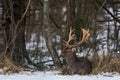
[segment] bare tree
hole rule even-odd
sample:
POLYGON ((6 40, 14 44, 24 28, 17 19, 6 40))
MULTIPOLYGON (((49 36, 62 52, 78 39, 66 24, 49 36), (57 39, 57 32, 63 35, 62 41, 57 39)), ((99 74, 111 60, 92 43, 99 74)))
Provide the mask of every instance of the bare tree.
POLYGON ((3 10, 4 10, 5 25, 6 39, 6 48, 5 55, 10 57, 15 63, 16 65, 20 65, 24 63, 25 46, 25 16, 30 3, 30 0, 28 0, 28 3, 27 7, 25 7, 26 1, 16 0, 5 0, 4 2, 4 6, 5 6, 3 10))
POLYGON ((55 66, 60 67, 61 66, 61 62, 58 55, 53 47, 55 46, 53 46, 52 37, 51 33, 53 33, 51 31, 53 30, 50 28, 49 21, 49 0, 44 0, 44 4, 43 13, 44 17, 42 18, 44 19, 43 22, 43 29, 44 33, 43 31, 44 35, 44 36, 46 40, 44 41, 46 41, 46 45, 48 49, 49 53, 50 53, 53 60, 55 66))

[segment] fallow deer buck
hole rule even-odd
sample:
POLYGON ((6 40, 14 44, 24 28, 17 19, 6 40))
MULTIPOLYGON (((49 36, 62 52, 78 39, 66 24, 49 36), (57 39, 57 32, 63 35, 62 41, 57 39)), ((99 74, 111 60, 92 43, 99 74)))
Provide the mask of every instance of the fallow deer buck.
POLYGON ((74 30, 75 29, 70 28, 69 37, 68 41, 64 41, 65 43, 65 49, 64 47, 62 54, 61 52, 61 56, 65 61, 66 63, 64 67, 63 68, 63 74, 71 74, 69 75, 78 74, 83 74, 81 75, 85 74, 89 74, 92 70, 92 65, 90 60, 88 60, 88 58, 83 57, 79 57, 79 58, 76 56, 75 51, 71 50, 74 48, 78 46, 82 43, 86 41, 90 35, 89 30, 82 29, 83 33, 83 36, 81 41, 79 42, 77 42, 72 45, 69 43, 74 39, 75 35, 73 34, 74 30))

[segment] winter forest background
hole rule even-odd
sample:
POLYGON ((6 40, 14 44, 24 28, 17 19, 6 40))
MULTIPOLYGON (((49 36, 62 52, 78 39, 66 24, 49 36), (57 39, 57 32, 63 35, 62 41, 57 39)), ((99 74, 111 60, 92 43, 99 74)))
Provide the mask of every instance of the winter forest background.
POLYGON ((81 28, 89 29, 90 31, 90 38, 83 44, 76 49, 76 54, 79 56, 84 56, 89 58, 93 63, 93 69, 92 74, 96 74, 103 71, 111 72, 115 71, 120 72, 120 17, 120 1, 118 0, 0 0, 0 67, 2 68, 6 67, 8 68, 4 70, 4 74, 10 71, 13 72, 18 72, 22 69, 21 68, 29 65, 33 65, 36 69, 40 70, 51 69, 57 68, 58 69, 62 67, 63 63, 60 57, 60 55, 63 49, 63 40, 66 40, 68 37, 69 29, 71 26, 76 29, 75 30, 75 41, 80 41, 82 36, 81 28))

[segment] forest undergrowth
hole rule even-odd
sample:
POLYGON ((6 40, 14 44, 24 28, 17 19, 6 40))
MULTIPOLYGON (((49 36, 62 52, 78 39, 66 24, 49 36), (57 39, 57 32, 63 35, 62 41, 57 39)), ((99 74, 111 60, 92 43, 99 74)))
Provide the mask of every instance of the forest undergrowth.
POLYGON ((114 56, 110 54, 104 55, 106 54, 99 55, 95 54, 97 55, 93 55, 92 59, 91 59, 93 64, 92 65, 93 69, 92 74, 98 74, 104 72, 115 72, 120 73, 120 58, 114 57, 114 56))

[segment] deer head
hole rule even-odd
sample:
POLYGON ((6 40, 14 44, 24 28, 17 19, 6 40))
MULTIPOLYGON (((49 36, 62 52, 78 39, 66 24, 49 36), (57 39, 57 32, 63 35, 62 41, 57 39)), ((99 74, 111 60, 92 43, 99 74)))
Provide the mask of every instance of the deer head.
POLYGON ((65 48, 64 48, 62 53, 61 56, 64 57, 64 55, 68 53, 69 55, 70 53, 68 52, 74 52, 74 49, 72 49, 80 45, 87 40, 90 35, 89 30, 82 29, 83 34, 82 39, 80 42, 75 42, 72 46, 70 43, 75 37, 74 33, 73 35, 74 30, 71 26, 69 33, 69 37, 68 41, 64 41, 65 48))
POLYGON ((70 38, 66 41, 64 41, 65 45, 65 49, 64 47, 62 54, 61 52, 61 56, 64 60, 65 58, 66 63, 65 67, 65 71, 69 74, 87 74, 91 72, 92 68, 91 67, 91 63, 88 59, 83 57, 77 58, 77 57, 74 51, 73 52, 73 48, 74 48, 80 45, 87 40, 90 35, 89 30, 82 29, 83 34, 82 39, 80 42, 75 42, 75 43, 71 45, 70 43, 75 37, 74 33, 73 35, 74 29, 70 28, 69 37, 70 38))

